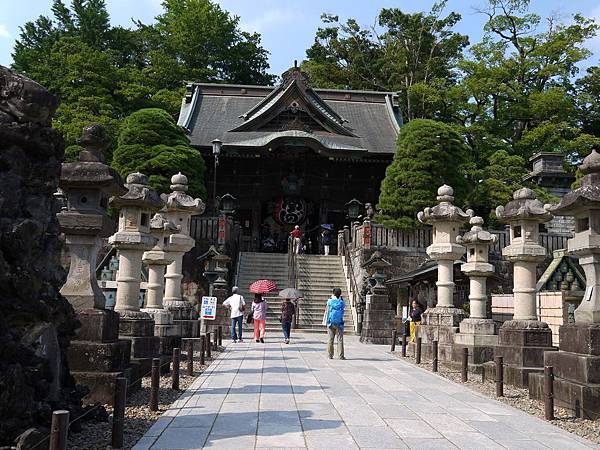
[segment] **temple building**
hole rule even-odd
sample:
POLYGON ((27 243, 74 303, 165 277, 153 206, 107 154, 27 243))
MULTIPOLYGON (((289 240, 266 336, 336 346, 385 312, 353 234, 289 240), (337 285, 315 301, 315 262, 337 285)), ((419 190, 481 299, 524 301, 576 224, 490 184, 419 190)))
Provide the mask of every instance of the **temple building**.
POLYGON ((299 225, 315 243, 320 224, 330 224, 335 231, 364 214, 363 204, 377 204, 381 182, 394 154, 397 135, 402 124, 396 94, 389 92, 313 89, 307 76, 296 66, 283 73, 281 85, 275 87, 197 83, 188 84, 178 122, 187 132, 193 146, 203 153, 207 162, 208 210, 217 211, 216 198, 235 198, 235 218, 240 221, 243 230, 242 251, 284 250, 287 234, 295 225, 299 225), (219 162, 215 166, 215 152, 219 162))

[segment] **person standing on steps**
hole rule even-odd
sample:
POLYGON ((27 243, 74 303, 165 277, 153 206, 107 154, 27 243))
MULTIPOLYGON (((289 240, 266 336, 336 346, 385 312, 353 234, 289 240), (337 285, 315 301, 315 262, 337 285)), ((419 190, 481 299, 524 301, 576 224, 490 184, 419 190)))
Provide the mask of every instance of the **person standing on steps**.
POLYGON ((295 224, 295 226, 291 233, 290 234, 293 240, 293 251, 295 254, 299 254, 301 245, 301 241, 302 233, 299 226, 295 224))
POLYGON ((289 298, 286 298, 282 303, 280 320, 282 325, 282 329, 284 337, 284 343, 289 344, 290 340, 290 336, 291 328, 293 317, 295 313, 295 306, 289 298))
POLYGON ((337 340, 338 356, 341 360, 345 359, 343 342, 344 322, 344 317, 345 303, 341 295, 341 288, 334 288, 332 297, 327 301, 326 314, 326 324, 328 332, 328 355, 329 359, 332 359, 334 355, 334 340, 337 334, 337 340))
POLYGON ((230 309, 231 325, 231 336, 232 342, 243 342, 242 336, 243 316, 245 308, 245 302, 243 296, 237 293, 239 288, 235 285, 232 289, 232 295, 225 300, 222 305, 230 309), (238 332, 236 335, 236 328, 237 327, 238 332))
POLYGON ((252 315, 254 326, 254 337, 256 342, 264 343, 264 339, 266 331, 266 314, 268 306, 266 300, 261 296, 263 295, 256 293, 252 305, 252 315))

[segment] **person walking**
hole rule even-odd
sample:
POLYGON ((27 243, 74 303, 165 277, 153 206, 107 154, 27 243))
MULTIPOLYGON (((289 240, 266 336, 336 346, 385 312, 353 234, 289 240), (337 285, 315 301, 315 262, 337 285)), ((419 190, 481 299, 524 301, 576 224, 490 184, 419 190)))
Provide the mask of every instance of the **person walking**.
POLYGON ((252 315, 254 326, 254 338, 257 343, 259 342, 264 343, 264 339, 266 331, 266 314, 268 306, 267 301, 263 298, 262 294, 255 294, 254 300, 252 304, 252 315))
POLYGON ((299 226, 295 224, 295 226, 291 233, 290 234, 293 240, 293 251, 295 254, 299 254, 300 252, 301 241, 302 233, 299 226))
POLYGON ((416 330, 417 326, 421 323, 422 310, 420 306, 416 300, 412 300, 412 307, 409 315, 410 327, 410 341, 415 343, 416 337, 416 330))
POLYGON ((326 314, 326 324, 328 332, 328 355, 329 359, 332 359, 334 355, 334 340, 337 334, 337 340, 338 356, 341 360, 345 359, 343 342, 344 322, 344 315, 345 303, 341 295, 341 288, 334 288, 332 297, 327 301, 326 314))
POLYGON ((231 336, 232 342, 243 342, 242 335, 243 319, 243 315, 245 308, 245 302, 243 296, 238 293, 238 287, 234 286, 232 289, 232 295, 224 301, 223 306, 229 308, 231 321, 231 336), (236 326, 238 331, 236 334, 236 326))
POLYGON ((329 255, 330 251, 331 240, 331 233, 328 229, 324 229, 322 233, 323 254, 325 255, 329 255))
POLYGON ((289 344, 290 340, 290 336, 291 328, 293 317, 295 313, 295 306, 289 298, 287 298, 282 302, 281 311, 281 319, 282 329, 284 337, 284 343, 289 344))

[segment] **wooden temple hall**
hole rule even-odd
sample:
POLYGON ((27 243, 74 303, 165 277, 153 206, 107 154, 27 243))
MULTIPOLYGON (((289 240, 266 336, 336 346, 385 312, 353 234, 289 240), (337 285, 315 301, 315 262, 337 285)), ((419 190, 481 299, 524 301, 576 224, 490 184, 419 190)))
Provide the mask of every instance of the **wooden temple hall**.
POLYGON ((377 204, 380 184, 395 152, 395 144, 401 121, 395 93, 323 89, 313 89, 306 74, 296 66, 283 73, 281 84, 277 87, 197 83, 188 84, 180 115, 179 123, 187 132, 193 146, 204 154, 207 167, 208 206, 215 204, 214 198, 235 198, 235 218, 242 226, 242 251, 285 251, 287 235, 296 224, 315 242, 321 224, 330 224, 334 232, 364 214, 364 204, 377 204), (219 151, 215 187, 214 150, 219 151))

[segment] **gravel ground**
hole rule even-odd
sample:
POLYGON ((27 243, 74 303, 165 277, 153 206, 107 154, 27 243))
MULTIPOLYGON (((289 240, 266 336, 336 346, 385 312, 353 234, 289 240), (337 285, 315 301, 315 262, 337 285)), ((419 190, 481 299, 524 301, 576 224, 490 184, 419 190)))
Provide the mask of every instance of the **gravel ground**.
MULTIPOLYGON (((182 361, 180 367, 180 390, 176 391, 171 389, 171 374, 162 375, 160 379, 159 398, 159 409, 155 412, 150 411, 149 407, 150 389, 150 376, 142 378, 142 388, 127 398, 127 404, 125 412, 124 439, 124 445, 122 449, 131 449, 135 444, 153 424, 208 366, 220 353, 213 350, 211 359, 206 361, 207 365, 199 365, 199 354, 196 354, 194 365, 194 376, 187 376, 187 362, 182 361)), ((70 434, 67 446, 68 450, 112 450, 111 441, 112 417, 112 407, 108 405, 103 405, 111 418, 106 422, 102 422, 93 420, 82 423, 82 432, 70 434)))
MULTIPOLYGON (((496 390, 495 383, 491 380, 484 383, 481 380, 481 375, 469 373, 469 381, 462 383, 460 370, 450 367, 439 361, 438 368, 438 375, 457 383, 463 384, 467 387, 544 420, 544 402, 539 400, 530 399, 528 389, 518 388, 504 384, 504 397, 496 397, 496 390)), ((551 423, 565 430, 590 440, 595 443, 600 444, 600 421, 594 421, 575 417, 567 411, 556 406, 554 410, 555 418, 551 423)), ((415 365, 415 359, 411 354, 403 359, 400 352, 394 352, 394 356, 415 365)), ((422 359, 420 367, 430 371, 432 367, 431 360, 422 359)))

